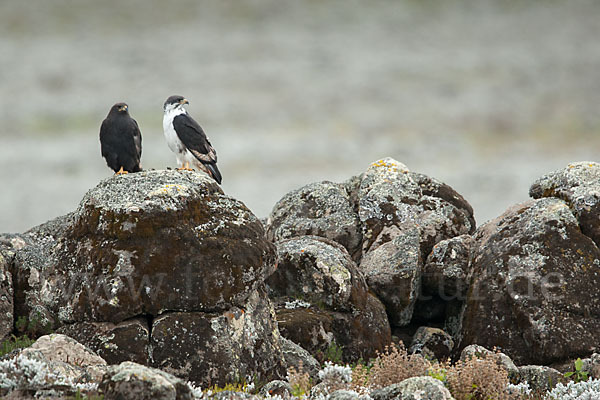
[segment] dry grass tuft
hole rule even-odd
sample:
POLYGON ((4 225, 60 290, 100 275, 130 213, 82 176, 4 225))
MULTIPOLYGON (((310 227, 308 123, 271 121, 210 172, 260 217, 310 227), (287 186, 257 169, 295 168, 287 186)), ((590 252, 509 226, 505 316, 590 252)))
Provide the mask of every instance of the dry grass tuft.
POLYGON ((518 395, 511 395, 508 390, 509 379, 507 371, 502 367, 499 361, 499 357, 496 353, 492 353, 481 357, 482 358, 474 357, 464 361, 459 361, 450 366, 446 366, 446 384, 453 397, 458 400, 486 400, 490 399, 499 400, 514 400, 522 398, 518 395))
POLYGON ((373 362, 371 367, 360 365, 355 368, 353 374, 352 383, 355 388, 366 387, 370 389, 375 389, 385 387, 411 377, 427 375, 427 371, 431 367, 431 363, 420 355, 415 354, 409 355, 403 344, 387 346, 383 353, 379 353, 377 357, 373 362))
POLYGON ((303 371, 303 366, 302 361, 300 361, 297 369, 292 366, 288 368, 287 373, 288 371, 287 378, 289 383, 292 388, 292 394, 295 396, 299 396, 304 395, 309 393, 312 386, 311 379, 309 373, 303 371))

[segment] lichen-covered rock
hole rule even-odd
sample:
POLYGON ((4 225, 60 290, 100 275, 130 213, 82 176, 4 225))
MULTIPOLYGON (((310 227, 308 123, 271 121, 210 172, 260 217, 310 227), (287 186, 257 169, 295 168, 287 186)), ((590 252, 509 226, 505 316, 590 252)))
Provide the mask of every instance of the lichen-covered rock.
POLYGON ((194 399, 191 388, 183 381, 163 371, 141 365, 131 362, 124 362, 119 365, 110 366, 105 374, 99 387, 103 394, 105 399, 140 400, 190 400, 194 399))
POLYGON ((600 328, 600 297, 588 295, 596 292, 600 284, 600 251, 593 241, 581 232, 577 221, 566 204, 560 199, 548 198, 528 202, 512 207, 501 216, 478 229, 474 241, 469 291, 463 315, 461 348, 474 343, 489 347, 498 346, 518 364, 547 364, 591 353, 600 346, 600 338, 597 334, 600 328))
POLYGON ((485 348, 485 347, 478 345, 469 345, 463 349, 460 355, 460 361, 465 362, 472 358, 481 358, 492 357, 496 358, 497 364, 501 366, 507 373, 510 380, 513 381, 518 381, 519 375, 519 370, 510 357, 501 352, 494 352, 485 348))
POLYGON ((110 322, 78 322, 60 327, 57 332, 71 337, 93 350, 109 364, 118 364, 125 361, 130 361, 145 365, 148 364, 149 351, 148 351, 150 331, 147 320, 143 318, 135 318, 115 324, 110 322))
POLYGON ((355 253, 360 249, 362 236, 358 218, 345 185, 325 181, 318 183, 313 183, 288 193, 275 205, 267 223, 267 235, 273 242, 300 236, 313 235, 324 237, 336 241, 345 247, 351 255, 355 253))
POLYGON ((546 392, 552 389, 560 382, 564 380, 563 374, 556 370, 547 366, 531 365, 518 367, 519 373, 518 382, 526 382, 534 392, 546 392))
POLYGON ((0 341, 9 336, 13 329, 14 315, 13 292, 12 276, 8 268, 8 264, 0 252, 0 341))
POLYGON ((429 359, 445 360, 450 357, 452 351, 454 346, 454 342, 452 338, 449 334, 438 328, 428 327, 421 327, 416 331, 408 352, 420 354, 429 359))
POLYGON ((179 171, 146 171, 138 173, 112 177, 103 181, 87 193, 76 212, 28 232, 27 237, 34 243, 17 252, 14 264, 18 282, 22 283, 17 294, 18 309, 28 314, 34 309, 50 319, 63 323, 83 321, 108 321, 116 323, 140 315, 159 315, 163 310, 196 311, 223 311, 243 304, 254 287, 262 283, 274 266, 274 247, 265 239, 262 224, 242 203, 224 194, 215 182, 203 174, 179 171))
POLYGON ((433 400, 454 400, 449 391, 445 388, 444 384, 440 381, 431 377, 422 376, 405 379, 401 382, 379 389, 372 391, 370 394, 373 400, 420 400, 424 399, 433 400))
POLYGON ((384 308, 377 298, 370 293, 364 279, 344 247, 326 239, 312 236, 306 236, 277 242, 279 260, 277 269, 267 280, 269 294, 275 303, 278 323, 283 336, 300 345, 314 355, 324 354, 330 346, 341 346, 346 360, 368 359, 384 348, 391 340, 390 328, 384 308))
MULTIPOLYGON (((586 358, 582 359, 582 366, 581 371, 587 373, 589 377, 596 379, 600 379, 600 354, 595 353, 590 356, 586 358)), ((574 362, 571 365, 570 371, 574 371, 576 370, 574 362)))
POLYGON ((11 263, 12 259, 17 251, 21 250, 23 248, 27 245, 26 236, 22 234, 0 233, 0 252, 8 263, 11 263))
POLYGON ((467 277, 469 271, 471 247, 473 241, 471 235, 462 235, 438 242, 429 255, 425 264, 423 276, 423 287, 426 292, 437 296, 447 301, 456 298, 464 300, 468 287, 467 277))
POLYGON ((413 230, 416 226, 419 230, 421 257, 426 258, 434 244, 444 239, 473 232, 475 228, 472 208, 462 197, 447 185, 421 174, 410 172, 406 166, 390 158, 385 158, 371 164, 367 170, 361 177, 361 181, 357 191, 359 218, 363 225, 363 254, 370 250, 374 244, 386 242, 379 237, 386 227, 395 226, 401 230, 413 230))
POLYGON ((593 162, 580 162, 570 164, 565 168, 545 175, 537 180, 530 188, 530 196, 537 199, 544 197, 555 197, 561 199, 567 203, 579 221, 582 232, 592 238, 596 244, 600 244, 600 164, 593 162))
POLYGON ((316 381, 320 370, 320 364, 308 351, 292 341, 282 336, 280 339, 281 348, 285 362, 288 368, 293 367, 297 371, 307 372, 314 381, 316 381))
POLYGON ((403 233, 398 232, 397 236, 365 254, 361 261, 359 268, 366 278, 368 285, 385 305, 392 326, 404 326, 410 323, 416 302, 421 292, 422 259, 419 244, 419 232, 414 229, 403 233))
POLYGON ((392 325, 398 327, 408 325, 412 318, 416 302, 420 292, 424 261, 435 244, 445 239, 473 232, 475 228, 472 208, 462 197, 448 186, 434 179, 410 171, 402 164, 388 158, 373 163, 362 176, 357 191, 359 217, 363 227, 363 253, 360 268, 367 278, 368 284, 385 305, 392 325))
POLYGON ((7 396, 7 398, 41 398, 73 396, 77 393, 85 395, 92 395, 97 394, 97 387, 107 367, 106 362, 84 346, 74 340, 63 335, 54 334, 40 337, 31 347, 20 350, 11 355, 0 360, 0 396, 7 396))
POLYGON ((353 259, 360 263, 360 269, 367 278, 368 285, 385 305, 392 324, 396 326, 405 326, 410 322, 421 283, 423 263, 434 245, 442 240, 474 232, 475 226, 472 208, 462 197, 446 184, 421 174, 410 172, 406 166, 389 157, 371 164, 363 174, 342 184, 325 182, 308 185, 285 196, 274 209, 270 219, 268 231, 272 240, 310 235, 315 235, 334 240, 346 247, 353 259))
MULTIPOLYGON (((326 398, 329 400, 360 400, 361 398, 358 393, 348 390, 340 390, 342 389, 334 391, 335 392, 328 394, 330 395, 326 398)), ((362 398, 366 398, 366 395, 365 397, 362 398)))
POLYGON ((265 380, 276 379, 285 376, 285 367, 279 341, 279 335, 272 306, 264 293, 255 290, 242 307, 234 307, 222 313, 182 312, 166 313, 154 319, 151 336, 151 357, 153 366, 205 387, 216 385, 222 386, 248 376, 256 377, 265 380))
POLYGON ((46 361, 51 362, 58 362, 75 365, 85 370, 89 377, 88 379, 95 382, 99 382, 106 369, 107 365, 106 361, 84 345, 69 337, 61 334, 51 334, 40 337, 29 347, 22 350, 19 354, 27 356, 33 353, 41 353, 46 361))
POLYGON ((298 299, 336 311, 351 311, 353 307, 364 307, 368 290, 365 280, 358 272, 356 267, 345 248, 332 241, 314 236, 305 236, 282 241, 276 243, 278 257, 277 270, 266 280, 270 297, 275 298, 289 297, 293 299, 298 299))

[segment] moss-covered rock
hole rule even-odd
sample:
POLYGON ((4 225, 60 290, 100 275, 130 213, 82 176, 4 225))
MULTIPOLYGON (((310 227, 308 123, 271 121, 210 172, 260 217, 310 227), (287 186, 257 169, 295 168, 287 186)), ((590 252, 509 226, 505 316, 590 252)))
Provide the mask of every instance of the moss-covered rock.
POLYGON ((152 328, 151 343, 151 360, 153 366, 206 387, 214 385, 223 386, 227 383, 238 382, 245 379, 249 376, 259 378, 263 381, 284 377, 286 368, 279 340, 279 335, 272 306, 263 291, 256 290, 252 293, 243 307, 234 307, 222 313, 180 312, 165 313, 154 320, 152 328))
POLYGON ((468 295, 463 314, 460 349, 469 344, 479 344, 489 348, 499 347, 518 364, 547 364, 590 354, 600 347, 600 297, 594 295, 600 285, 600 251, 594 242, 580 230, 579 224, 566 203, 556 198, 543 198, 511 207, 503 215, 479 228, 474 238, 473 257, 468 295))
POLYGON ((190 400, 195 398, 189 386, 183 381, 165 372, 131 362, 124 362, 119 365, 110 366, 105 374, 99 387, 106 399, 138 400, 190 400))
POLYGON ((82 321, 108 321, 116 323, 140 315, 156 316, 165 310, 186 311, 223 311, 235 305, 242 305, 257 284, 261 283, 274 267, 274 247, 265 239, 262 224, 242 203, 223 194, 219 186, 203 174, 175 171, 147 171, 108 178, 87 193, 76 212, 34 229, 26 234, 33 244, 18 252, 15 263, 19 285, 17 296, 19 312, 28 313, 35 309, 50 319, 63 323, 82 321))
POLYGON ((130 361, 145 365, 149 364, 149 348, 150 332, 149 321, 145 318, 134 318, 116 324, 109 322, 78 322, 60 327, 57 332, 71 337, 93 350, 109 364, 118 364, 125 361, 130 361))
POLYGON ((578 220, 583 233, 592 238, 596 244, 600 246, 600 164, 593 162, 579 162, 569 164, 567 167, 545 175, 534 182, 530 188, 530 196, 536 199, 544 197, 556 197, 566 202, 569 206, 578 220))
POLYGON ((360 250, 362 236, 359 221, 346 186, 341 184, 324 181, 310 184, 286 194, 274 207, 267 224, 267 235, 273 242, 306 235, 316 235, 336 241, 345 247, 351 255, 360 250))
POLYGON ((267 280, 269 295, 276 304, 277 318, 282 335, 305 348, 314 355, 323 358, 332 346, 338 346, 342 351, 344 359, 348 361, 373 357, 377 351, 381 351, 391 340, 390 328, 384 307, 378 299, 370 293, 364 278, 344 247, 332 241, 314 236, 306 236, 277 242, 279 258, 277 269, 267 280))

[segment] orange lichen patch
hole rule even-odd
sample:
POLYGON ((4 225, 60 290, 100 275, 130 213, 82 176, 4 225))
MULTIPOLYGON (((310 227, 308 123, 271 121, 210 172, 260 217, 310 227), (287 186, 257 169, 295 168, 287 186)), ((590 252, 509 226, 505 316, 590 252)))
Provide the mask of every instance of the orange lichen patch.
POLYGON ((369 167, 380 168, 385 168, 387 173, 404 173, 408 172, 405 166, 399 163, 394 160, 388 159, 381 159, 372 163, 369 167))

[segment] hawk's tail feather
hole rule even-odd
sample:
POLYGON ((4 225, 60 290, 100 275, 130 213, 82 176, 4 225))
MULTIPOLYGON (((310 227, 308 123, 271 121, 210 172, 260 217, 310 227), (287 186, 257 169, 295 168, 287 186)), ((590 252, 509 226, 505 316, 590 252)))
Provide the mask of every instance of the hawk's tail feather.
POLYGON ((222 177, 220 172, 215 162, 215 164, 209 163, 211 164, 204 164, 206 167, 210 172, 212 176, 215 180, 217 183, 221 184, 222 180, 222 177))

